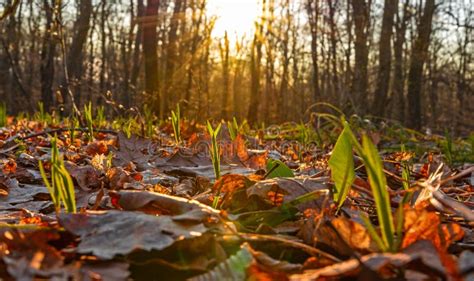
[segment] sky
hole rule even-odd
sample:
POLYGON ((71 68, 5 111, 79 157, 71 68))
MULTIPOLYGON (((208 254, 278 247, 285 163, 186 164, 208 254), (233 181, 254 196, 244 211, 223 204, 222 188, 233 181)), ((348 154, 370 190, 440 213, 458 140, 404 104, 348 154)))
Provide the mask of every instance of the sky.
POLYGON ((246 34, 248 38, 253 32, 254 23, 259 14, 259 0, 208 0, 208 13, 211 15, 216 15, 218 18, 214 27, 213 36, 218 37, 223 37, 226 30, 231 39, 237 36, 240 37, 246 34))

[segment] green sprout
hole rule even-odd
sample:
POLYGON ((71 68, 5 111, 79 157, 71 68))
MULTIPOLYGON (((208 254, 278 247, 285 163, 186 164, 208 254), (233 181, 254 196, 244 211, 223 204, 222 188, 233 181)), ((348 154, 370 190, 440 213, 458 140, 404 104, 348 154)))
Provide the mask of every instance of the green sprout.
POLYGON ((145 105, 143 110, 144 114, 143 113, 144 119, 145 131, 145 135, 148 137, 152 137, 153 135, 154 129, 153 122, 154 116, 152 111, 150 107, 146 105, 145 105))
POLYGON ((395 229, 391 210, 389 192, 388 194, 386 179, 381 159, 375 146, 367 135, 363 136, 361 151, 358 153, 362 158, 365 165, 376 206, 377 215, 381 229, 381 238, 377 233, 373 231, 373 227, 370 221, 367 217, 362 217, 372 237, 382 251, 386 252, 388 251, 395 252, 396 250, 397 241, 395 241, 395 229))
POLYGON ((448 131, 449 130, 445 130, 445 139, 441 144, 441 146, 443 153, 448 165, 451 166, 453 163, 454 154, 453 143, 453 139, 451 135, 448 131))
POLYGON ((38 102, 39 114, 39 119, 41 122, 45 122, 46 120, 46 114, 44 108, 44 103, 42 102, 38 102))
MULTIPOLYGON (((410 161, 408 161, 402 160, 401 163, 402 172, 402 176, 403 182, 402 182, 404 190, 409 190, 410 188, 410 161)), ((402 144, 401 149, 402 152, 406 152, 406 149, 404 144, 402 144)))
POLYGON ((209 133, 211 137, 211 151, 210 149, 211 154, 211 158, 214 170, 214 174, 217 181, 220 177, 220 153, 219 146, 217 140, 217 135, 218 135, 221 128, 221 124, 218 125, 216 129, 213 129, 212 126, 208 120, 207 122, 207 128, 209 133))
POLYGON ((70 130, 70 140, 71 144, 73 144, 75 139, 75 133, 77 129, 79 126, 79 121, 74 115, 70 120, 70 125, 71 123, 70 130))
MULTIPOLYGON (((211 148, 210 150, 213 167, 216 181, 220 178, 220 151, 219 146, 217 140, 217 135, 218 135, 221 128, 221 124, 218 125, 216 129, 213 129, 212 126, 208 120, 207 122, 207 128, 211 138, 211 148)), ((213 208, 217 208, 220 196, 220 188, 222 187, 219 187, 214 198, 213 205, 212 203, 213 208)))
POLYGON ((7 124, 7 108, 5 103, 0 103, 0 127, 5 127, 7 124))
POLYGON ((240 128, 237 121, 235 117, 233 117, 233 121, 232 122, 228 121, 227 123, 229 134, 231 138, 231 140, 235 140, 235 139, 239 133, 240 129, 240 128))
POLYGON ((37 120, 45 125, 46 125, 53 122, 52 118, 53 118, 52 116, 45 111, 43 102, 38 102, 38 110, 39 110, 35 115, 35 116, 37 120))
MULTIPOLYGON (((375 146, 367 135, 363 135, 361 145, 353 133, 347 121, 343 120, 344 128, 336 144, 330 164, 332 176, 336 186, 335 195, 339 208, 344 201, 352 184, 354 177, 352 147, 361 158, 364 164, 375 201, 377 216, 381 230, 381 235, 379 235, 367 216, 361 216, 369 233, 382 252, 395 252, 400 245, 401 235, 398 231, 399 227, 395 227, 390 202, 390 197, 387 188, 386 178, 384 173, 382 161, 375 146), (345 160, 345 164, 338 163, 345 160)), ((403 219, 403 207, 400 205, 398 216, 403 219)), ((397 219, 398 224, 402 223, 402 219, 397 219)))
POLYGON ((99 128, 105 125, 106 123, 105 113, 105 109, 104 106, 98 106, 97 109, 96 124, 99 128))
POLYGON ((181 121, 180 110, 179 104, 177 104, 176 111, 171 110, 171 117, 172 125, 174 133, 176 144, 179 145, 181 141, 181 136, 180 125, 181 121))
POLYGON ((88 105, 84 105, 84 116, 86 120, 88 129, 88 138, 89 142, 93 141, 93 132, 94 134, 93 127, 93 119, 92 108, 92 104, 90 101, 88 105))
POLYGON ((55 207, 56 213, 59 213, 63 204, 67 213, 76 213, 76 208, 75 191, 71 176, 65 167, 63 159, 59 152, 57 144, 57 136, 55 135, 51 140, 51 178, 51 182, 49 181, 44 169, 43 163, 39 160, 39 169, 44 182, 49 192, 55 207))
POLYGON ((129 118, 129 119, 125 121, 125 123, 123 127, 123 130, 127 138, 131 138, 132 132, 132 128, 134 120, 133 118, 129 118))

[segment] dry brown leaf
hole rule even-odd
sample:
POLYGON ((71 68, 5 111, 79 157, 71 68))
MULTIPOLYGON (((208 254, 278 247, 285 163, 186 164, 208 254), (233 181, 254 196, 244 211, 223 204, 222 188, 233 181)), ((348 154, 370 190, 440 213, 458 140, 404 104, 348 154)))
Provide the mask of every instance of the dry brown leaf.
POLYGON ((449 245, 463 237, 464 233, 462 229, 459 225, 452 223, 446 224, 442 224, 438 215, 434 212, 429 211, 423 208, 405 208, 404 225, 404 238, 402 244, 402 248, 405 248, 410 245, 419 240, 427 240, 432 241, 436 248, 442 251, 446 251, 449 245))
POLYGON ((377 246, 371 238, 366 228, 362 225, 352 220, 350 220, 344 217, 339 217, 332 220, 332 223, 337 230, 339 234, 352 249, 364 252, 373 252, 377 250, 377 246))

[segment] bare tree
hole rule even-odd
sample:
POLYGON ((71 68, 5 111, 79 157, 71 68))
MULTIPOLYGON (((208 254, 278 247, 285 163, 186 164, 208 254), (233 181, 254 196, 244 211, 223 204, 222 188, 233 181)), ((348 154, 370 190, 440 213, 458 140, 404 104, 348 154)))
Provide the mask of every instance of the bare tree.
POLYGON ((407 124, 412 128, 417 129, 421 129, 422 122, 421 101, 421 90, 424 65, 427 59, 429 45, 432 28, 432 21, 436 6, 435 5, 435 0, 426 0, 421 18, 418 27, 418 34, 412 49, 410 63, 410 67, 408 81, 408 117, 407 124))
POLYGON ((145 12, 146 21, 143 25, 143 52, 145 67, 145 89, 147 93, 153 100, 153 107, 156 113, 160 112, 159 92, 158 91, 159 87, 158 80, 158 52, 157 48, 158 44, 157 25, 158 21, 158 11, 160 0, 147 0, 147 4, 145 12))
POLYGON ((223 81, 222 94, 221 117, 225 119, 229 118, 228 103, 228 98, 230 95, 230 72, 229 74, 230 68, 229 63, 230 45, 228 35, 225 31, 224 43, 220 42, 219 45, 219 49, 220 57, 222 65, 222 77, 223 81))
POLYGON ((43 7, 45 11, 46 17, 42 48, 41 53, 41 64, 40 68, 41 84, 41 98, 44 105, 47 110, 49 110, 53 104, 53 88, 52 90, 55 75, 54 74, 54 61, 56 50, 56 41, 57 39, 53 37, 54 27, 53 18, 54 0, 51 3, 47 0, 43 0, 43 7))
POLYGON ((184 16, 184 10, 186 3, 182 0, 175 0, 174 3, 173 14, 170 21, 170 26, 168 34, 168 39, 166 53, 166 66, 165 73, 166 81, 164 97, 162 101, 163 103, 163 111, 168 113, 169 109, 169 105, 170 101, 176 102, 176 99, 172 98, 174 94, 173 91, 175 87, 176 66, 178 58, 178 32, 180 24, 184 16))
POLYGON ((405 97, 404 99, 405 81, 404 67, 403 56, 403 48, 405 43, 406 31, 408 23, 410 17, 409 12, 409 5, 410 1, 406 1, 403 6, 403 10, 396 14, 396 34, 394 42, 394 66, 393 89, 394 100, 396 107, 396 115, 400 121, 404 122, 405 116, 405 97))
MULTIPOLYGON (((84 46, 85 46, 90 25, 90 20, 92 12, 92 0, 82 0, 78 2, 79 11, 73 29, 74 32, 72 42, 68 49, 67 60, 67 67, 69 78, 67 82, 64 76, 62 80, 62 89, 68 88, 67 87, 66 83, 71 82, 75 85, 75 99, 79 101, 80 97, 80 88, 79 86, 83 71, 84 46)), ((63 92, 63 98, 67 97, 63 92)))
POLYGON ((252 42, 250 58, 250 70, 251 80, 250 103, 247 117, 249 124, 255 124, 258 120, 258 107, 261 89, 260 83, 261 77, 261 71, 262 49, 265 20, 266 8, 266 0, 262 0, 262 10, 261 21, 256 23, 256 31, 252 42))
POLYGON ((352 0, 351 2, 353 11, 353 15, 355 30, 355 65, 352 86, 352 91, 354 96, 356 113, 361 114, 365 114, 368 97, 368 44, 368 33, 370 21, 369 12, 370 14, 370 8, 368 4, 365 0, 352 0))
POLYGON ((320 91, 319 79, 318 46, 318 35, 319 37, 318 31, 319 25, 318 27, 319 19, 319 1, 307 0, 306 5, 306 9, 308 16, 311 38, 311 49, 312 69, 313 67, 312 74, 313 100, 316 101, 319 99, 320 91))
POLYGON ((385 0, 381 32, 379 46, 379 60, 378 75, 374 101, 371 113, 376 116, 385 116, 385 105, 387 101, 390 80, 392 52, 391 43, 391 39, 393 31, 394 16, 397 10, 398 4, 398 0, 385 0))

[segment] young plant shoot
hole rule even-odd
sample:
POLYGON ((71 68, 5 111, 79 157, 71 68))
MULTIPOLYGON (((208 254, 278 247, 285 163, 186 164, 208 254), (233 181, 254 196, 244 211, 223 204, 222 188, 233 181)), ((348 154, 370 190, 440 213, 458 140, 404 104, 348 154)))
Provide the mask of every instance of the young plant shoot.
POLYGON ((51 149, 50 172, 51 182, 48 178, 45 171, 43 163, 39 160, 39 169, 43 180, 49 192, 55 207, 56 213, 60 212, 62 205, 65 209, 65 212, 70 213, 76 213, 76 203, 74 185, 71 177, 64 165, 64 161, 62 156, 59 152, 57 135, 51 138, 51 149))

